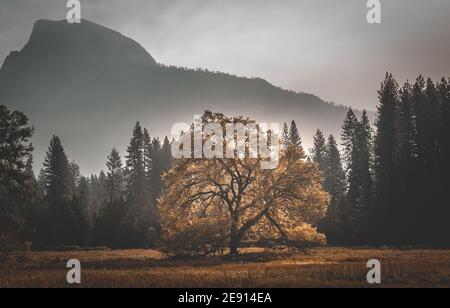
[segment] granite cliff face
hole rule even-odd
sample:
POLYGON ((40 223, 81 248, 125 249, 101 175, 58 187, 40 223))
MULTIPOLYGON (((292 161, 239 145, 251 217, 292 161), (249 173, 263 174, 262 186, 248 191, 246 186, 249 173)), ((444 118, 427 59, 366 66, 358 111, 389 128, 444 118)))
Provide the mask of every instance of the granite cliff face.
POLYGON ((69 24, 64 21, 41 21, 36 22, 29 41, 21 51, 14 51, 6 59, 0 71, 0 103, 12 109, 23 111, 28 115, 36 129, 34 140, 36 161, 40 163, 51 136, 55 134, 61 137, 69 155, 80 164, 84 172, 98 172, 104 165, 104 160, 109 150, 114 146, 124 150, 129 140, 131 128, 137 120, 148 127, 153 136, 169 135, 172 124, 182 121, 192 122, 193 116, 207 109, 232 115, 243 114, 261 121, 274 122, 297 121, 306 147, 310 145, 315 132, 319 127, 327 134, 332 133, 338 136, 342 122, 347 112, 346 108, 332 106, 314 95, 283 90, 261 79, 240 78, 228 74, 189 70, 159 65, 151 55, 136 42, 114 31, 85 20, 80 24, 69 24))

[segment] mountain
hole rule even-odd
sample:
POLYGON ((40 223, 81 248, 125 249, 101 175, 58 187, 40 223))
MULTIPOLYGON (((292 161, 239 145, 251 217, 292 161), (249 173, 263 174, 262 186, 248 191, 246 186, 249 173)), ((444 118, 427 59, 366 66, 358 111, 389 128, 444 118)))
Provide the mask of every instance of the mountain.
POLYGON ((51 136, 55 134, 61 137, 69 155, 80 164, 84 172, 97 172, 104 167, 105 158, 110 149, 115 146, 123 151, 131 135, 131 128, 138 120, 148 127, 153 136, 162 136, 170 134, 171 126, 177 122, 192 123, 194 115, 201 114, 206 109, 233 115, 242 114, 263 121, 281 123, 295 119, 301 130, 307 148, 311 143, 312 137, 319 126, 325 133, 332 133, 338 136, 347 109, 330 104, 313 95, 284 90, 274 86, 262 79, 252 79, 202 70, 192 70, 161 65, 139 44, 117 32, 85 20, 80 24, 69 24, 65 21, 53 21, 41 20, 36 22, 29 41, 21 51, 14 51, 6 58, 0 71, 0 103, 12 109, 24 111, 30 118, 37 131, 33 140, 36 150, 36 161, 40 164, 51 136))

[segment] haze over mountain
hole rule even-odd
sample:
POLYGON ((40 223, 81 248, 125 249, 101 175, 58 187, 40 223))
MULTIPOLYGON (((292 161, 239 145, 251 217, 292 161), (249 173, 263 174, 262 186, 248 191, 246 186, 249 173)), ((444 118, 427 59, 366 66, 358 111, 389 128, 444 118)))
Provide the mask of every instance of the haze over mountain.
POLYGON ((36 129, 34 139, 36 163, 40 166, 52 134, 60 136, 70 158, 79 163, 83 173, 88 174, 103 169, 106 156, 112 147, 117 147, 123 154, 131 135, 131 129, 137 120, 147 127, 152 135, 162 137, 170 134, 171 126, 177 122, 192 123, 194 115, 201 114, 206 109, 233 115, 247 115, 260 121, 281 123, 295 119, 299 125, 306 149, 310 146, 315 132, 319 127, 327 134, 332 133, 338 136, 347 108, 330 104, 311 94, 293 92, 278 88, 261 79, 242 78, 227 74, 165 66, 157 63, 149 53, 136 42, 114 31, 85 20, 80 24, 69 24, 65 21, 53 21, 41 20, 36 22, 29 41, 21 51, 13 51, 6 59, 0 71, 0 103, 12 109, 25 112, 36 129))

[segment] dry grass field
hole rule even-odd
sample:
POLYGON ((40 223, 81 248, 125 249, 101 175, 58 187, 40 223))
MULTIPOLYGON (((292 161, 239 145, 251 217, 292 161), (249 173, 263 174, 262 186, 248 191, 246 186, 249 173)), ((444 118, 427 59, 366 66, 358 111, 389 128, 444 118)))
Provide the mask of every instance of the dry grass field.
POLYGON ((327 248, 317 248, 295 253, 283 250, 245 249, 239 260, 229 261, 210 258, 204 259, 179 260, 170 258, 155 250, 92 251, 60 252, 31 252, 4 256, 0 266, 0 287, 73 287, 66 283, 66 262, 70 259, 79 259, 82 265, 82 283, 79 287, 137 287, 152 288, 165 287, 198 288, 221 287, 245 288, 250 287, 274 288, 281 287, 370 287, 366 281, 367 268, 366 264, 369 259, 379 259, 382 263, 382 287, 450 287, 450 250, 427 250, 327 248))

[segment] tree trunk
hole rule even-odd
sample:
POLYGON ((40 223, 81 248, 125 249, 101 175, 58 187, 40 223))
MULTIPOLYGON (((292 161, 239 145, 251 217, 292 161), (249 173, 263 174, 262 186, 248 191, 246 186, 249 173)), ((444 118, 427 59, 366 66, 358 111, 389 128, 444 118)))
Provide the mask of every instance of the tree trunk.
POLYGON ((230 257, 233 257, 231 258, 238 256, 239 237, 238 234, 237 222, 233 221, 231 225, 230 247, 230 257))

